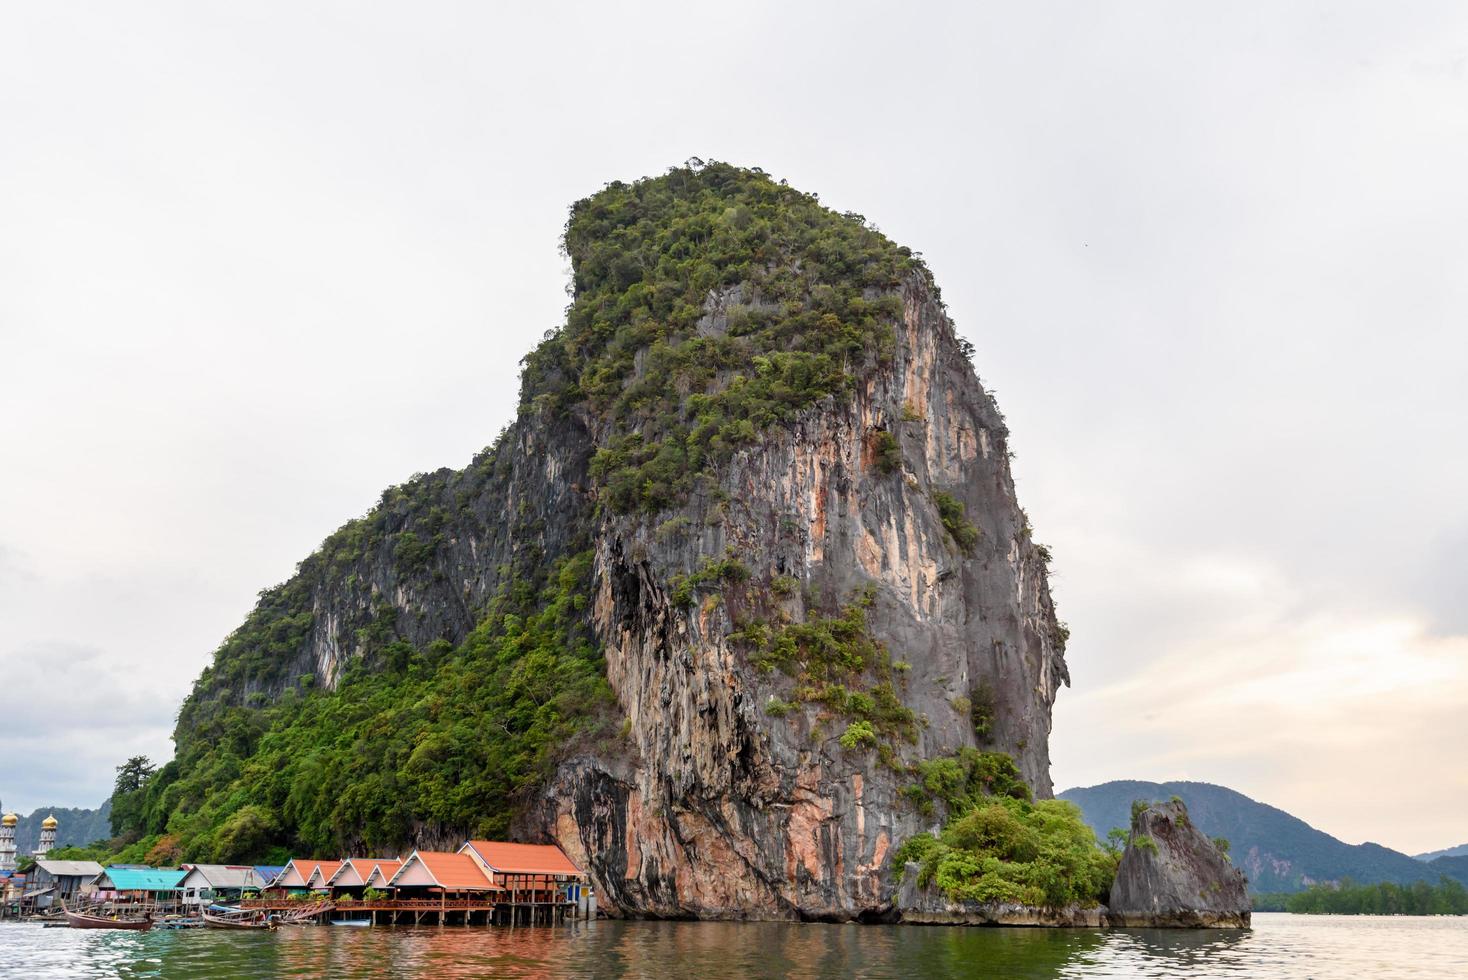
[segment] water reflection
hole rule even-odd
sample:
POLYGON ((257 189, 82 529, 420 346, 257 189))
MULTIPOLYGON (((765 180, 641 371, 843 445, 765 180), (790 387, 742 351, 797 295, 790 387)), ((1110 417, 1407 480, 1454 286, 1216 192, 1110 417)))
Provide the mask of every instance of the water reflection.
POLYGON ((719 978, 779 976, 893 978, 966 976, 1015 978, 1257 976, 1348 978, 1418 975, 1468 975, 1468 920, 1334 919, 1280 915, 1257 917, 1254 931, 1072 930, 667 922, 604 922, 557 927, 297 928, 266 934, 204 930, 144 933, 50 930, 30 925, 0 925, 0 978, 108 977, 143 978, 253 977, 324 978, 645 977, 667 980, 689 976, 719 978))
POLYGON ((1243 950, 1253 937, 1253 931, 1225 930, 1187 930, 1132 929, 1109 931, 1103 956, 1092 961, 1093 974, 1105 974, 1105 968, 1130 964, 1130 972, 1150 976, 1216 976, 1229 973, 1240 958, 1234 954, 1243 950))
POLYGON ((1149 959, 1160 959, 1175 963, 1184 968, 1203 968, 1211 959, 1215 959, 1247 941, 1251 933, 1239 930, 1194 930, 1132 929, 1115 931, 1109 934, 1120 946, 1127 947, 1136 955, 1149 959))

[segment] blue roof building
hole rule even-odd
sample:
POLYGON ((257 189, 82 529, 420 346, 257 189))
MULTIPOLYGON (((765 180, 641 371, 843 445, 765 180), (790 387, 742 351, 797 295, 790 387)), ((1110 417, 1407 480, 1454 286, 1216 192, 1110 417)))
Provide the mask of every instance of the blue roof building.
POLYGON ((280 874, 284 870, 284 866, 255 866, 254 870, 260 878, 267 886, 272 883, 280 874))
POLYGON ((108 866, 96 880, 97 890, 124 892, 169 893, 176 892, 187 872, 183 869, 160 869, 132 866, 108 866))

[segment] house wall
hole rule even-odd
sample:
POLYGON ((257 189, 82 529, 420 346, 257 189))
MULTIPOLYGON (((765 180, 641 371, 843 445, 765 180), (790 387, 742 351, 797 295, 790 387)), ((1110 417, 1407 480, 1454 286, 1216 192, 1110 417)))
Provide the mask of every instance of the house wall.
POLYGON ((413 886, 433 886, 437 884, 431 876, 426 866, 419 860, 414 858, 401 870, 394 882, 394 887, 413 886))

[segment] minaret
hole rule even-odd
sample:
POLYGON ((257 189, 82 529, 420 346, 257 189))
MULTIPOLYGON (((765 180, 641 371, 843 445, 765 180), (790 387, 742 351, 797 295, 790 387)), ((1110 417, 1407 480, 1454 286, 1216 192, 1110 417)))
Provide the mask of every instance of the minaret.
POLYGON ((55 843, 58 823, 53 813, 43 820, 39 843, 33 855, 36 860, 42 859, 52 849, 55 843))
POLYGON ((16 831, 18 816, 14 813, 6 813, 0 820, 0 871, 13 871, 17 865, 16 831))

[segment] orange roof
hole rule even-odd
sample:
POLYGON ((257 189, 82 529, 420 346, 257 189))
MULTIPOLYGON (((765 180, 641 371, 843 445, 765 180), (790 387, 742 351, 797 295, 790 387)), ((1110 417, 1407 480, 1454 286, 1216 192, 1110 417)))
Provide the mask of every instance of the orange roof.
POLYGON ((497 872, 512 874, 583 875, 582 871, 576 867, 558 846, 472 840, 465 846, 473 849, 489 868, 497 872))
POLYGON ((357 883, 364 883, 375 863, 373 859, 355 858, 347 858, 339 863, 337 870, 325 879, 327 885, 331 885, 348 872, 354 872, 361 881, 357 883))
MULTIPOLYGON (((404 861, 396 859, 383 859, 372 863, 372 869, 379 871, 380 875, 385 883, 391 880, 391 879, 401 867, 404 861)), ((371 877, 371 871, 364 877, 364 881, 371 877)))
MULTIPOLYGON (((340 868, 343 863, 342 861, 321 861, 316 866, 315 875, 319 875, 323 886, 331 879, 340 868)), ((308 885, 312 879, 308 877, 308 885)))
POLYGON ((315 865, 309 861, 301 859, 291 859, 271 883, 271 887, 304 887, 311 875, 315 865), (288 881, 292 875, 299 879, 299 882, 288 881))
POLYGON ((394 875, 394 879, 398 878, 416 862, 424 868, 439 887, 449 890, 487 890, 496 889, 471 856, 462 853, 415 851, 394 875))

